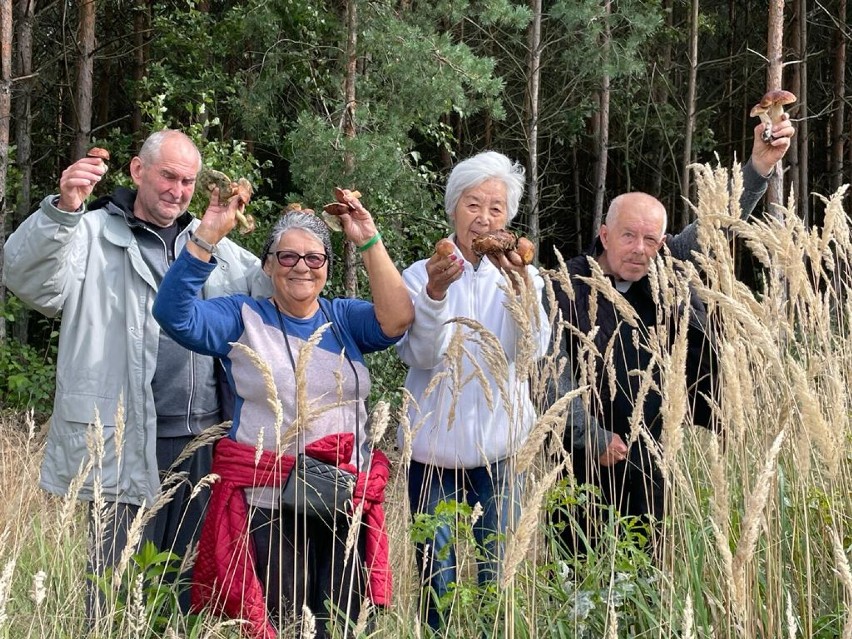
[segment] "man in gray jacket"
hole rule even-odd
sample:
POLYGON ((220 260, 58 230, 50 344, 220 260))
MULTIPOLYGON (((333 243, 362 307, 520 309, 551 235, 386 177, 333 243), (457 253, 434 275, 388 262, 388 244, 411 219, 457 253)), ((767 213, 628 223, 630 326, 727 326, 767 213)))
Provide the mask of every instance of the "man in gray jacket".
MULTIPOLYGON (((195 538, 206 502, 206 495, 190 496, 194 485, 210 471, 211 447, 203 447, 177 464, 173 464, 193 438, 221 420, 213 360, 181 348, 162 332, 150 313, 157 290, 167 269, 189 240, 215 251, 218 266, 202 290, 205 298, 244 292, 255 296, 270 290, 257 258, 227 239, 214 248, 201 239, 245 205, 238 197, 221 203, 216 190, 200 223, 187 212, 202 160, 196 145, 180 131, 166 130, 151 134, 129 167, 136 190, 122 188, 87 205, 86 200, 108 169, 103 160, 89 157, 78 160, 62 173, 58 194, 46 197, 35 212, 7 239, 4 255, 6 286, 28 305, 50 317, 62 314, 58 353, 55 400, 41 474, 41 486, 50 493, 94 503, 100 494, 109 507, 101 513, 89 507, 89 573, 103 574, 105 568, 117 562, 126 543, 130 525, 142 507, 152 508, 168 472, 177 491, 147 525, 141 538, 182 556, 195 538), (102 425, 103 446, 91 446, 91 434, 96 423, 102 425), (68 494, 81 472, 86 478, 76 495, 68 494)), ((87 602, 89 618, 96 617, 94 587, 90 582, 87 602)))

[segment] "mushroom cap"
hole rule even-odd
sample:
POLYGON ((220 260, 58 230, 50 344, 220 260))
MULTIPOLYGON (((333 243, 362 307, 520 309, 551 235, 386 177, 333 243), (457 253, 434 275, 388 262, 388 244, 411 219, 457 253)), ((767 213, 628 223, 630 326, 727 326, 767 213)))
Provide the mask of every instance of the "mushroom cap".
POLYGON ((754 117, 764 113, 773 106, 790 104, 796 101, 797 97, 789 91, 779 89, 766 92, 760 102, 752 108, 750 115, 754 117))
POLYGON ((110 161, 110 155, 109 151, 103 148, 97 147, 93 147, 87 151, 87 156, 101 159, 105 161, 110 161))

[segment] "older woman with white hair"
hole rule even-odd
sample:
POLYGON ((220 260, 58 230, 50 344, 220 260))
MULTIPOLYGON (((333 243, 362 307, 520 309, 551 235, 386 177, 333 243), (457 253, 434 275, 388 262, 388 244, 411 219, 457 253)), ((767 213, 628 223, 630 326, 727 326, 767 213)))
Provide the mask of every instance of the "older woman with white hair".
MULTIPOLYGON (((543 356, 551 333, 542 302, 543 281, 535 267, 526 265, 515 250, 483 258, 473 249, 476 238, 503 228, 516 216, 524 187, 524 168, 498 152, 483 152, 458 164, 450 174, 445 191, 445 210, 454 227, 452 255, 436 254, 409 267, 402 274, 415 308, 415 321, 396 348, 402 360, 410 367, 405 386, 414 398, 408 414, 412 440, 408 488, 412 513, 433 513, 441 501, 467 502, 471 507, 481 506, 483 512, 474 525, 474 535, 484 554, 477 568, 480 584, 496 578, 501 549, 500 538, 517 515, 520 481, 513 471, 513 455, 525 440, 535 418, 526 376, 515 371, 523 340, 533 338, 535 356, 543 356), (450 320, 457 317, 472 319, 497 338, 508 365, 503 373, 491 369, 481 341, 470 327, 450 320), (529 323, 521 327, 507 308, 507 295, 518 295, 531 286, 536 300, 529 323), (445 356, 454 340, 463 339, 465 355, 457 362, 445 356)), ((424 599, 428 624, 437 629, 443 616, 436 603, 456 580, 456 559, 449 526, 441 525, 427 547, 418 548, 424 583, 433 590, 424 599)), ((402 446, 410 435, 401 427, 398 440, 402 446)))

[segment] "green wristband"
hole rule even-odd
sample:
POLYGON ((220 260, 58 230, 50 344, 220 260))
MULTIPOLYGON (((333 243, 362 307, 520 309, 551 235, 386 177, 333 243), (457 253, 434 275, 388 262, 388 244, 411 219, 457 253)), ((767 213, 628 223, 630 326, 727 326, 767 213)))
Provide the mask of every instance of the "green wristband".
POLYGON ((382 239, 381 233, 377 231, 377 233, 365 243, 362 245, 357 247, 358 252, 363 253, 375 244, 382 239))

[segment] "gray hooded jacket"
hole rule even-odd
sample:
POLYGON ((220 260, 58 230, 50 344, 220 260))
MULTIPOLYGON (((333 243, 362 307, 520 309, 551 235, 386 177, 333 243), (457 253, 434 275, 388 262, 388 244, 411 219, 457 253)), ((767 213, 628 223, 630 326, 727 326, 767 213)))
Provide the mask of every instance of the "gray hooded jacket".
MULTIPOLYGON (((56 379, 56 394, 41 476, 41 486, 53 494, 66 495, 72 482, 90 460, 96 462, 76 497, 86 500, 93 499, 96 478, 107 501, 151 505, 160 487, 156 454, 157 418, 151 383, 157 366, 160 329, 151 312, 158 285, 124 216, 101 208, 79 213, 64 212, 55 207, 56 196, 48 196, 8 239, 4 253, 4 273, 7 287, 28 305, 51 318, 62 312, 56 379), (103 425, 103 455, 92 455, 89 430, 96 421, 103 425), (115 429, 120 405, 122 409, 124 429, 115 429)), ((202 289, 205 298, 241 293, 257 296, 271 293, 271 284, 253 255, 227 239, 221 242, 216 268, 202 289)), ((177 237, 175 250, 179 253, 199 221, 194 219, 177 237)))

